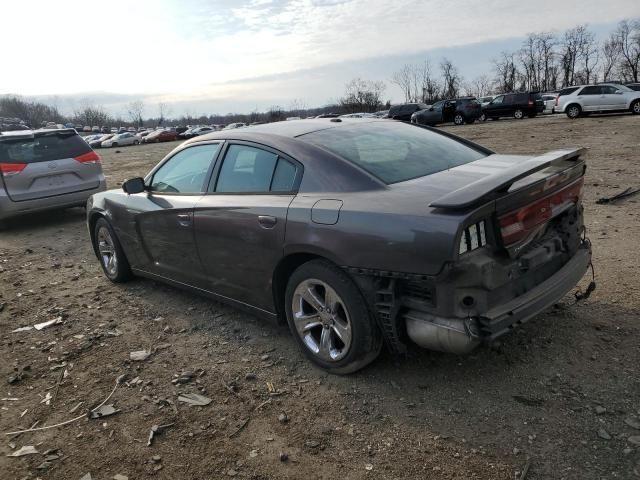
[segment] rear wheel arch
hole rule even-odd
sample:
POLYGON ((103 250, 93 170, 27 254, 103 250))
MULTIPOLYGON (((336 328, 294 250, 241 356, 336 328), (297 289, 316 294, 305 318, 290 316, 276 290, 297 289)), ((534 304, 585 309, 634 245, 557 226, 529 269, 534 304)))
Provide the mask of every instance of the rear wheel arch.
POLYGON ((90 236, 92 246, 97 258, 98 254, 96 247, 95 238, 95 228, 97 221, 101 218, 106 218, 104 214, 100 212, 92 212, 89 216, 88 221, 88 225, 90 236))

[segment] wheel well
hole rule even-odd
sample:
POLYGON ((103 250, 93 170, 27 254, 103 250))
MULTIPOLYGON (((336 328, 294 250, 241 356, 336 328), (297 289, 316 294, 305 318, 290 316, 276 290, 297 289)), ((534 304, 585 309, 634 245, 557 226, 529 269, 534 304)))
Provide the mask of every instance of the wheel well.
POLYGON ((274 302, 278 316, 278 323, 286 323, 285 304, 285 293, 288 281, 292 273, 301 265, 315 259, 320 259, 329 260, 319 255, 304 253, 295 253, 282 258, 276 267, 273 274, 272 283, 274 302))
POLYGON ((94 252, 98 257, 98 254, 95 245, 95 226, 99 218, 103 218, 104 217, 101 213, 95 212, 89 217, 88 223, 91 242, 94 252))

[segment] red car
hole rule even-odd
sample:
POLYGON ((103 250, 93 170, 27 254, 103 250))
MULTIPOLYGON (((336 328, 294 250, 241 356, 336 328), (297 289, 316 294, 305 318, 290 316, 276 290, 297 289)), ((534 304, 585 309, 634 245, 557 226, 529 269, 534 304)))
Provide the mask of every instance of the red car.
POLYGON ((159 142, 174 141, 178 139, 176 131, 166 130, 158 130, 146 136, 143 140, 146 143, 155 143, 159 142))

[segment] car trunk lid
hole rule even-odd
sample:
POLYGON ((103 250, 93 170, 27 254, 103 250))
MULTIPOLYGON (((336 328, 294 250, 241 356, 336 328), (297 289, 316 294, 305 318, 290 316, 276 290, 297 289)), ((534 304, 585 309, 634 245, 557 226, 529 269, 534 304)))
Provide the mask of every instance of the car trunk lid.
POLYGON ((10 199, 17 202, 55 196, 99 187, 101 170, 99 157, 84 140, 80 138, 74 130, 66 130, 25 132, 17 135, 0 135, 0 171, 6 191, 10 199))

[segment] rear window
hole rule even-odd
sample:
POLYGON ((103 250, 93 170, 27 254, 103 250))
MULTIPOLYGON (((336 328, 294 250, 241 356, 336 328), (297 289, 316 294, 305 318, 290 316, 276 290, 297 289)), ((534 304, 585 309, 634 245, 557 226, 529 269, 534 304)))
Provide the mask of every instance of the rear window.
POLYGON ((579 87, 571 87, 563 89, 558 93, 558 96, 562 96, 571 94, 578 90, 579 87))
POLYGON ((303 135, 299 138, 329 151, 361 167, 387 184, 400 182, 432 174, 478 160, 486 156, 485 153, 439 133, 419 127, 400 123, 381 121, 322 130, 303 135))
POLYGON ((74 133, 70 134, 63 134, 52 132, 45 134, 39 134, 34 138, 20 138, 13 139, 5 138, 0 141, 0 161, 10 163, 32 163, 76 157, 90 151, 90 147, 81 137, 74 133))

